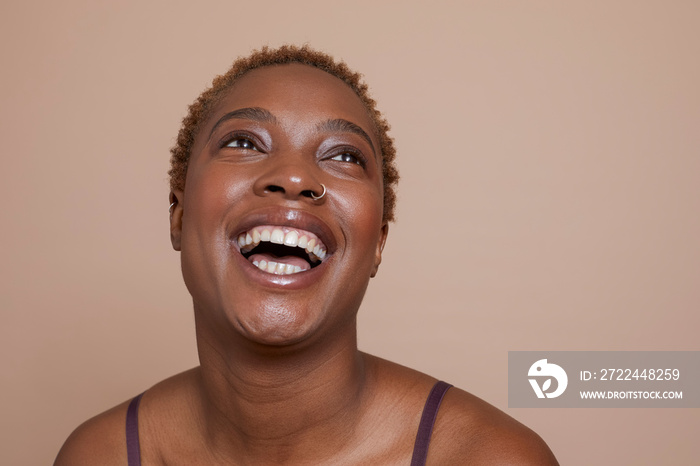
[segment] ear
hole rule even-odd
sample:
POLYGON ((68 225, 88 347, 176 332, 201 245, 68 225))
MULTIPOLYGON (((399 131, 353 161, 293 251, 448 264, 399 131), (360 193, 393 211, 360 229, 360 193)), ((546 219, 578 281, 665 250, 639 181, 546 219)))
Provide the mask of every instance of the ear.
POLYGON ((170 220, 170 236, 172 245, 174 250, 179 251, 181 250, 182 219, 183 213, 183 192, 178 190, 172 190, 169 195, 169 202, 171 206, 169 210, 170 220))
POLYGON ((388 233, 389 226, 387 222, 384 222, 381 227, 380 232, 379 239, 375 253, 375 260, 374 267, 370 276, 373 279, 376 275, 382 258, 382 254, 386 241, 388 233))

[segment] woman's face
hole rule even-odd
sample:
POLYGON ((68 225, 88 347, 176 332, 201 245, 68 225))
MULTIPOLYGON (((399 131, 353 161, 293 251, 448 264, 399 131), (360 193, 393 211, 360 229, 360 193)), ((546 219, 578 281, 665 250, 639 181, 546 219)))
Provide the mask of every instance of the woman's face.
POLYGON ((189 165, 185 193, 174 193, 178 200, 171 226, 174 247, 181 251, 183 275, 200 320, 228 339, 231 329, 250 340, 263 344, 282 345, 301 342, 313 337, 354 328, 354 319, 370 277, 376 273, 388 228, 382 219, 383 193, 381 162, 378 140, 364 105, 351 89, 338 78, 310 66, 292 64, 255 69, 240 78, 217 106, 196 137, 189 165), (309 194, 321 195, 321 183, 328 189, 324 197, 316 201, 309 194))

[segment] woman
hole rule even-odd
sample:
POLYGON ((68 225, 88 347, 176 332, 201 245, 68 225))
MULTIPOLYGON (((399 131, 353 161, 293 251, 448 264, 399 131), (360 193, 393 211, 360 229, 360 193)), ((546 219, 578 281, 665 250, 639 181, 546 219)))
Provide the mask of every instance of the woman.
POLYGON ((159 383, 130 402, 126 402, 84 423, 68 438, 56 461, 56 465, 249 464, 426 464, 478 464, 557 464, 550 451, 536 434, 478 398, 421 373, 357 351, 356 315, 370 278, 377 273, 394 207, 394 186, 398 178, 394 163, 394 149, 387 125, 358 76, 323 53, 287 46, 274 50, 264 49, 240 60, 191 106, 172 154, 170 223, 172 246, 180 252, 184 280, 193 299, 200 366, 159 383))

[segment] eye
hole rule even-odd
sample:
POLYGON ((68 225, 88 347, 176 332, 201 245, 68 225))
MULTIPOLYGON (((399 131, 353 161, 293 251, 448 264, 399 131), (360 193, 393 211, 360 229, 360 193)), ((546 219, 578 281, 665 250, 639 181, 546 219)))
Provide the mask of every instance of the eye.
POLYGON ((258 151, 258 149, 252 141, 246 137, 236 136, 228 141, 223 147, 240 148, 258 151))
POLYGON ((334 160, 349 163, 353 163, 364 167, 364 161, 357 155, 351 152, 344 152, 331 158, 331 160, 334 160))

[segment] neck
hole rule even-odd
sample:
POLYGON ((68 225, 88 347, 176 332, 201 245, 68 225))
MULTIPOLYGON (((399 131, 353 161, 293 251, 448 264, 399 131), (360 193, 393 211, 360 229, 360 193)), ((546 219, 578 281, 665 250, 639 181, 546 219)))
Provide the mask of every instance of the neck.
POLYGON ((266 463, 296 462, 341 451, 349 442, 353 429, 361 415, 362 398, 366 396, 366 374, 364 360, 357 348, 355 323, 342 333, 313 344, 298 344, 287 347, 267 347, 236 337, 222 341, 221 335, 216 335, 198 322, 197 337, 200 360, 199 387, 204 433, 212 451, 231 452, 231 458, 245 456, 266 463))

